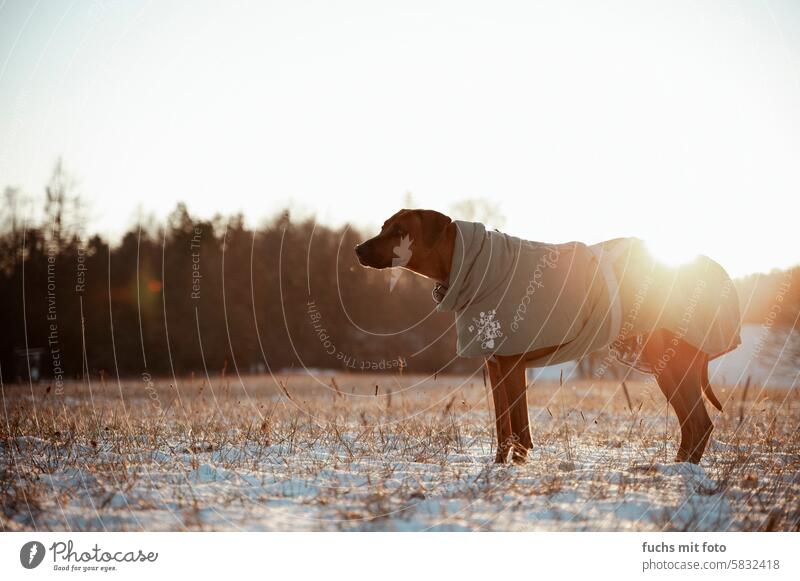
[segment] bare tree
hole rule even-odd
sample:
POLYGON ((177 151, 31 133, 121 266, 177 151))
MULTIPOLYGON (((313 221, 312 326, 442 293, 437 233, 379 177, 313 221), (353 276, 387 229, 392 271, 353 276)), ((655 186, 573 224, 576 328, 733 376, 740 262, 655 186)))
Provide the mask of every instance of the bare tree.
POLYGON ((82 228, 85 218, 83 214, 83 203, 77 191, 78 181, 65 169, 63 161, 59 156, 57 160, 46 188, 45 215, 50 231, 51 240, 58 244, 64 239, 68 239, 82 228))
POLYGON ((19 188, 13 187, 6 187, 3 195, 5 210, 3 214, 4 218, 0 226, 0 231, 4 232, 8 232, 15 236, 19 228, 19 221, 21 209, 20 207, 21 201, 21 192, 19 188))

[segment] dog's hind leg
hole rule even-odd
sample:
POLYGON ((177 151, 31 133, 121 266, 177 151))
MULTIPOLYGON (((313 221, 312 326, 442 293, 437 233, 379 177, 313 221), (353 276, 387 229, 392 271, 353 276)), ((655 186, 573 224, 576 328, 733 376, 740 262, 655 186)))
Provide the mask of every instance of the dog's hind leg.
POLYGON ((681 430, 681 440, 676 457, 676 462, 686 462, 699 463, 701 459, 713 428, 713 424, 706 410, 703 395, 703 368, 706 363, 705 355, 681 340, 674 341, 671 333, 659 331, 653 334, 645 349, 645 355, 655 370, 657 383, 677 415, 681 430))
POLYGON ((486 366, 490 379, 494 406, 495 410, 497 439, 498 444, 495 459, 495 463, 506 463, 513 441, 513 435, 507 391, 507 383, 499 363, 495 360, 486 359, 486 366))
POLYGON ((509 401, 512 439, 513 462, 518 463, 524 462, 527 456, 528 450, 532 449, 532 444, 528 410, 524 360, 516 355, 511 357, 497 357, 506 387, 506 393, 509 401))

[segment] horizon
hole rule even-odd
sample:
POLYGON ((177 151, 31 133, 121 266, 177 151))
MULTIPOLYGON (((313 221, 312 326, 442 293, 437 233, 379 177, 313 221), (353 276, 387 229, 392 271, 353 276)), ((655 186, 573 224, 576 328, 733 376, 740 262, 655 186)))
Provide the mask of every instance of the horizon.
MULTIPOLYGON (((309 220, 326 228, 334 229, 349 228, 368 236, 371 228, 376 232, 381 228, 372 224, 367 225, 348 222, 340 223, 319 223, 314 215, 295 211, 292 207, 276 208, 274 212, 261 216, 256 220, 250 220, 241 212, 220 213, 210 216, 201 216, 195 213, 189 203, 179 200, 171 210, 159 216, 142 212, 140 220, 133 220, 120 230, 110 233, 88 227, 81 232, 80 239, 85 240, 97 235, 112 248, 118 247, 124 235, 140 229, 147 232, 154 227, 158 229, 167 225, 169 215, 183 205, 191 218, 195 221, 214 221, 220 218, 223 222, 242 215, 245 228, 254 231, 270 226, 287 212, 292 223, 301 223, 309 220)), ((731 270, 731 277, 737 281, 756 276, 766 277, 776 273, 784 273, 800 267, 800 260, 784 267, 773 267, 766 270, 737 273, 731 270)), ((24 219, 25 228, 45 226, 44 216, 34 217, 29 213, 24 219)), ((676 266, 693 258, 693 256, 687 256, 672 260, 667 257, 659 256, 661 260, 676 266)), ((507 217, 497 214, 496 219, 501 223, 505 223, 507 217)), ((519 235, 500 226, 499 230, 512 235, 519 235)), ((658 256, 659 249, 649 249, 658 256)), ((34 198, 28 196, 27 201, 32 202, 34 198)), ((44 202, 44 196, 39 202, 44 202)))

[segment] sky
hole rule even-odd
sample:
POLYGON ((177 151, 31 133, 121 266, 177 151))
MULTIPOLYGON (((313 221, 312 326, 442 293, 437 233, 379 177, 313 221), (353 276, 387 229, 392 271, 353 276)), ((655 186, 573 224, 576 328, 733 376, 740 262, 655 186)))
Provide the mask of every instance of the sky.
POLYGON ((800 175, 800 3, 793 0, 576 2, 360 1, 221 2, 0 0, 0 184, 40 196, 58 156, 77 178, 81 195, 88 201, 91 229, 114 238, 144 215, 164 216, 181 200, 199 217, 242 212, 253 226, 285 207, 328 224, 375 228, 404 204, 409 191, 416 206, 448 211, 462 199, 483 198, 496 205, 505 218, 505 232, 550 243, 577 240, 590 243, 621 236, 642 236, 667 259, 706 253, 736 276, 800 263, 798 220, 800 175))

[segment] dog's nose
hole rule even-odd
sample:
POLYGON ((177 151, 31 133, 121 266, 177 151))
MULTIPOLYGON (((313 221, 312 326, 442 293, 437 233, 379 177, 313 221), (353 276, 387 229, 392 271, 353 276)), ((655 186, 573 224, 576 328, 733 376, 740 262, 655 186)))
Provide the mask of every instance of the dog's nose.
POLYGON ((355 246, 355 251, 358 257, 362 257, 363 255, 364 249, 364 245, 363 243, 355 246))

